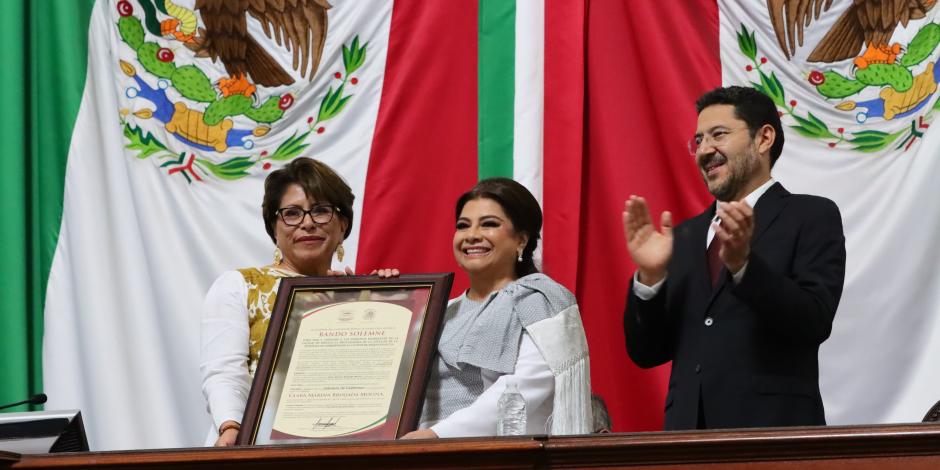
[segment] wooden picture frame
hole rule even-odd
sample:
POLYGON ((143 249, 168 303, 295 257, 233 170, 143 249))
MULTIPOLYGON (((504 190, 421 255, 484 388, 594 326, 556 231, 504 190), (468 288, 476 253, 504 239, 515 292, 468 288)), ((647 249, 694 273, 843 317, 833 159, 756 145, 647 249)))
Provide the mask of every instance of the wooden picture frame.
POLYGON ((405 275, 384 279, 374 276, 285 278, 281 281, 237 440, 238 445, 308 443, 394 439, 418 427, 428 375, 436 349, 454 273, 405 275))

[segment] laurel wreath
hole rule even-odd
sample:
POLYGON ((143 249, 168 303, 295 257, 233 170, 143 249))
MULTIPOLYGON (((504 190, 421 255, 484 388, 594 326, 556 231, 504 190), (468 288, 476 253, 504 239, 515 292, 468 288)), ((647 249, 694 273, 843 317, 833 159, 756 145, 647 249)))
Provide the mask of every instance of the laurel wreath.
POLYGON ((867 130, 851 131, 841 127, 833 129, 824 121, 810 112, 799 114, 795 109, 798 103, 794 100, 787 100, 785 89, 773 71, 768 75, 764 69, 769 67, 766 57, 758 57, 758 50, 754 32, 749 31, 742 22, 741 29, 737 34, 738 49, 751 63, 745 67, 747 72, 757 72, 759 82, 751 82, 752 86, 769 97, 781 111, 781 115, 790 116, 797 124, 789 126, 804 137, 826 143, 831 149, 845 142, 852 146, 851 150, 866 153, 874 153, 882 150, 894 143, 899 142, 895 148, 908 150, 916 139, 923 136, 923 130, 928 126, 924 120, 940 108, 940 99, 922 116, 911 120, 910 127, 891 133, 875 130, 867 130))

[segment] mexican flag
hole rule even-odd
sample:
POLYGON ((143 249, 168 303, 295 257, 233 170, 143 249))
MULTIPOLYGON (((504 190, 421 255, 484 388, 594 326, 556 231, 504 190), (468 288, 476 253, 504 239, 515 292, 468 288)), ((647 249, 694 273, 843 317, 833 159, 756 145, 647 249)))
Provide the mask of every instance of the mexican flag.
MULTIPOLYGON (((74 124, 69 133, 60 210, 48 228, 53 233, 42 317, 42 379, 9 395, 43 389, 49 396, 48 409, 81 408, 93 447, 99 449, 200 445, 208 423, 198 370, 200 306, 208 286, 225 269, 269 264, 274 248, 264 231, 260 213, 263 177, 295 157, 310 156, 325 161, 347 179, 356 195, 354 231, 345 244, 346 264, 361 272, 392 265, 406 272, 457 271, 450 248, 455 199, 479 178, 498 175, 518 178, 543 200, 544 169, 545 24, 548 18, 580 35, 582 27, 566 8, 549 13, 541 2, 482 1, 463 4, 410 1, 364 1, 298 2, 262 2, 269 10, 286 3, 285 12, 215 11, 194 1, 118 0, 87 4, 87 52, 73 53, 88 60, 81 100, 70 110, 74 124), (202 53, 212 26, 231 14, 241 15, 247 33, 290 79, 275 83, 260 78, 240 84, 219 51, 202 53), (299 32, 282 19, 297 13, 310 30, 299 32)), ((547 105, 580 109, 577 100, 547 105)), ((580 123, 578 114, 564 117, 580 123)), ((464 277, 454 291, 467 286, 464 277)))
POLYGON ((198 372, 200 306, 210 283, 224 270, 270 263, 273 249, 259 216, 263 178, 299 155, 322 159, 347 179, 356 195, 354 232, 345 243, 346 264, 363 273, 377 267, 397 267, 406 272, 458 271, 455 293, 468 285, 451 255, 454 202, 481 177, 510 176, 526 184, 541 202, 545 213, 541 258, 543 270, 578 294, 591 351, 593 388, 607 401, 616 431, 659 430, 668 366, 641 372, 625 356, 621 315, 631 266, 619 222, 623 200, 631 194, 646 195, 656 212, 669 208, 680 220, 700 212, 710 201, 685 144, 695 127, 694 99, 720 83, 758 86, 776 100, 785 122, 787 145, 773 176, 793 191, 826 195, 842 208, 850 256, 845 291, 832 335, 820 353, 823 392, 830 423, 912 421, 933 403, 930 359, 940 344, 931 253, 939 226, 929 208, 937 134, 929 132, 936 100, 924 74, 936 59, 932 9, 896 28, 886 50, 901 45, 893 61, 860 74, 853 57, 834 62, 806 62, 811 51, 853 3, 836 0, 801 30, 802 41, 787 47, 797 28, 786 14, 778 22, 765 3, 698 0, 692 2, 484 0, 461 2, 346 0, 301 3, 309 34, 287 27, 272 14, 199 10, 194 0, 91 0, 19 6, 30 20, 0 31, 24 46, 6 73, 5 97, 18 111, 0 114, 23 161, 11 162, 0 189, 6 192, 3 229, 12 269, 3 289, 12 306, 4 321, 3 351, 12 367, 3 367, 0 396, 7 403, 43 390, 50 396, 46 409, 81 408, 93 449, 191 446, 201 444, 209 425, 198 372), (222 57, 201 53, 199 44, 222 14, 241 15, 248 35, 291 80, 238 82, 222 57), (915 90, 923 96, 909 110, 890 113, 886 94, 915 90))

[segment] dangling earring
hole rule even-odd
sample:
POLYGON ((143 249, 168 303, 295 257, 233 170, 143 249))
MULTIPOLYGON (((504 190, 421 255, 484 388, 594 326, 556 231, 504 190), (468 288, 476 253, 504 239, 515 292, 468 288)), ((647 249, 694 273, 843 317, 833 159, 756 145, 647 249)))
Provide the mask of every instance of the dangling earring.
POLYGON ((337 260, 342 263, 345 253, 344 246, 343 248, 342 243, 341 243, 337 246, 336 250, 337 260))
POLYGON ((517 262, 523 262, 523 252, 521 249, 518 253, 517 262))
POLYGON ((277 248, 276 246, 274 253, 273 262, 274 265, 278 265, 282 263, 283 259, 282 253, 278 246, 277 248))

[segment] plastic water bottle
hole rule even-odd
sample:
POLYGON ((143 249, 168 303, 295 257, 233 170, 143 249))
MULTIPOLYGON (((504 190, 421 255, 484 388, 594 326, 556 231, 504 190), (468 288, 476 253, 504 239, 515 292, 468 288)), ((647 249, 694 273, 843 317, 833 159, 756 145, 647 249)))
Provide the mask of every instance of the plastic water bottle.
POLYGON ((526 403, 515 382, 507 382, 506 386, 498 401, 497 436, 526 435, 526 403))

